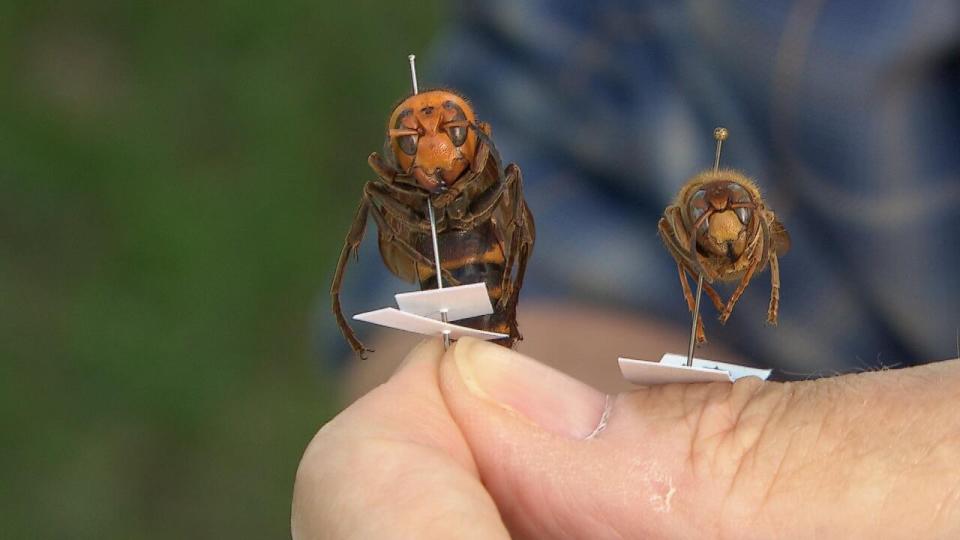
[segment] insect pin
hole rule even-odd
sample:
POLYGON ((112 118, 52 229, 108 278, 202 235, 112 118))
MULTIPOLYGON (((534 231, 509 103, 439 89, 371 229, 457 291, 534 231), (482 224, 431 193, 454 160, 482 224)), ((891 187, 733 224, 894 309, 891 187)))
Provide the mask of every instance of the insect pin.
POLYGON ((725 323, 752 278, 769 266, 771 278, 771 289, 767 320, 772 325, 777 325, 780 291, 779 258, 790 249, 790 237, 771 209, 767 208, 755 183, 738 171, 719 168, 721 148, 729 133, 724 127, 714 129, 716 144, 714 167, 689 179, 680 190, 675 202, 667 207, 658 225, 658 231, 667 249, 676 262, 683 293, 692 314, 692 325, 686 365, 691 366, 695 343, 706 341, 699 313, 701 294, 704 289, 718 311, 721 324, 725 323), (736 288, 725 303, 711 285, 717 282, 737 282, 736 288), (696 296, 692 295, 686 275, 697 278, 696 296))
MULTIPOLYGON (((418 283, 422 291, 484 282, 494 312, 461 320, 464 327, 500 333, 507 336, 498 342, 512 347, 521 337, 516 319, 516 310, 528 260, 534 244, 535 232, 533 218, 523 196, 521 170, 514 163, 501 170, 501 159, 493 143, 489 125, 478 121, 471 105, 460 94, 446 88, 419 92, 413 55, 409 55, 413 92, 395 107, 387 124, 384 157, 372 152, 367 162, 378 178, 364 185, 359 207, 341 252, 331 287, 332 307, 340 330, 354 351, 363 356, 368 351, 344 317, 339 296, 347 262, 360 246, 368 218, 372 216, 377 227, 379 252, 387 270, 406 281, 418 283)), ((449 346, 450 334, 444 330, 444 346, 449 346)), ((440 310, 443 323, 447 322, 446 312, 440 310)))

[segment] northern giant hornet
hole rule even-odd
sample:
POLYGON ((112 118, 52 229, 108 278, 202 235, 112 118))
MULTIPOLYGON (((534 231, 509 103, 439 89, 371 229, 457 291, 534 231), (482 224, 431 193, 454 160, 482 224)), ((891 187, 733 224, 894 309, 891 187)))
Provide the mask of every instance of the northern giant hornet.
MULTIPOLYGON (((681 189, 675 202, 666 208, 658 226, 659 233, 666 247, 676 262, 684 296, 692 313, 695 309, 695 303, 686 275, 690 274, 695 280, 702 274, 704 289, 718 311, 721 324, 725 323, 753 276, 769 264, 771 276, 771 291, 767 320, 772 326, 777 324, 780 291, 779 258, 790 249, 790 237, 771 209, 767 209, 757 186, 742 173, 731 169, 720 170, 716 168, 691 177, 681 189), (716 281, 740 281, 725 304, 711 285, 716 281)), ((697 320, 696 337, 698 342, 706 341, 701 320, 697 320)), ((719 127, 714 134, 718 141, 726 139, 727 131, 719 127)))
POLYGON ((523 197, 521 173, 518 165, 510 164, 502 171, 499 155, 493 144, 489 124, 477 121, 469 102, 451 90, 441 89, 412 94, 396 106, 388 122, 384 158, 373 152, 367 161, 378 178, 364 185, 360 205, 341 252, 331 288, 332 306, 339 327, 354 351, 362 355, 367 350, 344 318, 339 297, 346 262, 359 246, 370 214, 378 227, 379 250, 386 267, 397 276, 427 289, 437 287, 430 223, 427 212, 428 199, 435 210, 443 284, 452 286, 485 281, 495 313, 461 321, 457 324, 508 334, 502 344, 512 346, 522 338, 516 322, 516 309, 528 259, 535 241, 534 221, 523 197))

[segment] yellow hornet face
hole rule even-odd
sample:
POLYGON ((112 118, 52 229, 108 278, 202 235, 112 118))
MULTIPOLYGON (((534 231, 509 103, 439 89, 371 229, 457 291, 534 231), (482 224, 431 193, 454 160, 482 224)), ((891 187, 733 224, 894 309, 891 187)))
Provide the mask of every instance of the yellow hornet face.
POLYGON ((681 195, 686 204, 682 206, 684 217, 690 230, 695 232, 698 247, 705 252, 717 256, 727 256, 731 261, 738 259, 747 249, 748 240, 759 225, 754 220, 760 199, 758 190, 748 179, 733 171, 720 171, 702 176, 702 181, 689 184, 681 195))

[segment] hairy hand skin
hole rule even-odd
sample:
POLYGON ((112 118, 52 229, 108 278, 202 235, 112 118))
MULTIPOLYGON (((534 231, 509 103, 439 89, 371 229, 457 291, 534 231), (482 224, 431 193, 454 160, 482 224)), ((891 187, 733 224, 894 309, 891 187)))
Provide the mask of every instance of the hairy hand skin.
POLYGON ((872 372, 807 382, 763 385, 747 402, 713 452, 723 462, 736 464, 723 512, 735 518, 723 528, 724 537, 744 537, 743 530, 755 531, 758 538, 795 537, 960 538, 960 416, 954 412, 960 397, 960 362, 952 361, 903 370, 872 372))
POLYGON ((559 401, 535 399, 538 384, 550 390, 568 383, 512 351, 464 339, 443 356, 436 340, 418 347, 393 379, 350 407, 318 433, 305 454, 297 476, 292 519, 294 538, 451 537, 516 538, 743 538, 960 537, 960 416, 954 412, 960 396, 960 362, 954 361, 903 370, 859 374, 807 382, 780 384, 747 379, 731 384, 668 385, 609 397, 604 429, 583 438, 590 430, 555 423, 559 408, 579 399, 583 408, 560 415, 587 419, 589 428, 600 422, 604 396, 566 391, 559 401), (489 385, 504 382, 505 389, 520 393, 507 405, 488 395, 489 385))

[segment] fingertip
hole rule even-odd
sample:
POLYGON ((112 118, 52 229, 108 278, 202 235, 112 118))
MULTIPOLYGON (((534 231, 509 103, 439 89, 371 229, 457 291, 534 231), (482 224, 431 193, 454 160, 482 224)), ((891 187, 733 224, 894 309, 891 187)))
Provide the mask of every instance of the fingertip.
POLYGON ((402 372, 412 370, 417 366, 425 364, 432 364, 436 365, 440 360, 444 353, 441 339, 436 337, 423 339, 410 350, 394 371, 393 375, 394 377, 402 372))

